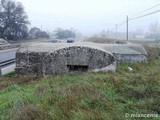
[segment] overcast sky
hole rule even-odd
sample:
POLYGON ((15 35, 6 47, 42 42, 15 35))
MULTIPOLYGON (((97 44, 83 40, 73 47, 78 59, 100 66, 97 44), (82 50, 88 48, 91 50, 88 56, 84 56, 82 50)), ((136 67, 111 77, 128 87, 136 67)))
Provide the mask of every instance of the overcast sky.
MULTIPOLYGON (((148 8, 160 3, 160 0, 17 0, 21 2, 22 2, 26 12, 27 12, 29 19, 31 23, 31 27, 35 26, 41 28, 41 25, 43 30, 53 31, 56 27, 67 29, 73 28, 83 33, 94 33, 109 29, 111 30, 115 25, 116 24, 118 24, 122 22, 126 19, 126 15, 129 15, 129 17, 133 16, 138 13, 148 8)), ((132 21, 129 23, 129 27, 130 31, 133 31, 139 28, 143 28, 144 30, 148 29, 148 25, 153 22, 158 21, 160 21, 160 13, 158 13, 144 18, 132 21)), ((157 10, 160 10, 160 6, 158 6, 153 9, 142 14, 144 14, 157 10)), ((119 27, 118 31, 125 31, 125 25, 119 27)))

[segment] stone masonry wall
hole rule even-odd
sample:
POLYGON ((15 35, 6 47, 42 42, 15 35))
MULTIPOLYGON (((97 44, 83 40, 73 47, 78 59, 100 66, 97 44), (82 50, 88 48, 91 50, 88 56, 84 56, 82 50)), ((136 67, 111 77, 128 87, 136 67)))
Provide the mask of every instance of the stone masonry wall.
POLYGON ((127 63, 140 62, 147 62, 147 58, 146 55, 142 54, 114 54, 115 57, 117 62, 120 63, 127 63))
MULTIPOLYGON (((88 70, 86 71, 91 71, 95 69, 100 69, 105 67, 111 64, 116 61, 115 60, 114 57, 109 53, 105 52, 105 51, 88 47, 74 46, 70 47, 68 47, 51 52, 21 52, 17 52, 16 55, 16 61, 17 65, 15 70, 18 75, 37 76, 50 75, 61 74, 70 73, 68 66, 81 66, 86 68, 88 70)), ((76 70, 78 69, 76 68, 75 68, 76 70)))

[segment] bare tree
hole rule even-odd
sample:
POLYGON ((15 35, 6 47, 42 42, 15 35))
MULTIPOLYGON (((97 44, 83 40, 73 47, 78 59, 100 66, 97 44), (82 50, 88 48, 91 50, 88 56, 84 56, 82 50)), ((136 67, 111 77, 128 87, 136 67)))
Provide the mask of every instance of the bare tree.
POLYGON ((160 40, 160 25, 158 21, 155 22, 150 24, 149 29, 150 32, 148 36, 147 37, 147 38, 154 39, 158 41, 160 40))
POLYGON ((150 32, 150 34, 160 34, 160 25, 158 21, 155 22, 150 24, 149 28, 150 32))
POLYGON ((19 38, 23 38, 27 36, 28 28, 27 29, 27 24, 29 24, 27 15, 26 14, 24 10, 24 8, 20 2, 16 2, 11 0, 0 0, 0 8, 1 6, 0 15, 0 37, 2 37, 2 38, 6 36, 6 37, 17 38, 15 39, 19 38))

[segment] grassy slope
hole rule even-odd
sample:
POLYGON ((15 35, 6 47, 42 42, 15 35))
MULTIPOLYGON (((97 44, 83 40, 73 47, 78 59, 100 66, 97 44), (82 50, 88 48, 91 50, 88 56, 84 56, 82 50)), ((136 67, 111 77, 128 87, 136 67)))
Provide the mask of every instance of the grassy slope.
POLYGON ((58 75, 53 77, 33 80, 29 80, 25 78, 16 78, 14 73, 6 76, 0 81, 1 86, 6 85, 0 91, 0 120, 14 119, 17 120, 28 120, 32 119, 37 120, 53 119, 58 120, 65 120, 69 119, 78 120, 87 120, 91 119, 98 120, 122 120, 129 119, 124 117, 125 113, 151 113, 160 114, 160 57, 158 57, 160 53, 158 53, 156 48, 153 54, 148 53, 150 58, 148 63, 123 64, 119 65, 116 73, 85 73, 77 75, 58 75), (134 71, 130 72, 127 69, 128 65, 132 67, 134 71), (9 80, 13 78, 13 81, 9 80))

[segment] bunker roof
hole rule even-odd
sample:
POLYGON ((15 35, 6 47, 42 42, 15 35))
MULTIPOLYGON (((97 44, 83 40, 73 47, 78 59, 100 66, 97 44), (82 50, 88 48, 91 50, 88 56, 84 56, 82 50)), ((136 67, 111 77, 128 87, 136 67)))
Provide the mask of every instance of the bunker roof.
POLYGON ((48 52, 50 53, 58 50, 61 49, 69 47, 89 47, 95 49, 101 50, 106 52, 120 54, 145 54, 145 55, 147 54, 145 50, 141 45, 129 43, 127 44, 103 44, 87 42, 83 42, 67 43, 49 43, 45 42, 41 43, 33 42, 31 43, 25 43, 21 45, 18 51, 19 52, 23 53, 28 52, 48 52))

